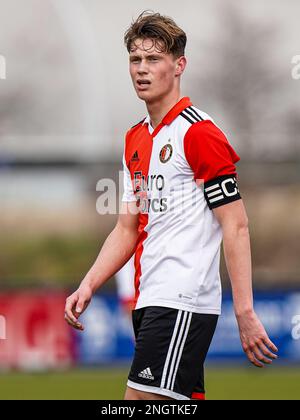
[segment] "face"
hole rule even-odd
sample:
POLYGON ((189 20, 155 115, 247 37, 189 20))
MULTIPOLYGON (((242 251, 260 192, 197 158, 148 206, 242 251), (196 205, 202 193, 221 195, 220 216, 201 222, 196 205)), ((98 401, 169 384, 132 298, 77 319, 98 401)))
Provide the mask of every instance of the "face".
POLYGON ((158 46, 150 39, 143 40, 139 38, 132 46, 129 57, 130 61, 130 74, 136 91, 139 98, 143 100, 147 103, 155 102, 160 100, 172 92, 179 88, 180 76, 183 72, 186 64, 185 58, 181 57, 177 59, 171 54, 167 54, 160 51, 159 44, 158 46))

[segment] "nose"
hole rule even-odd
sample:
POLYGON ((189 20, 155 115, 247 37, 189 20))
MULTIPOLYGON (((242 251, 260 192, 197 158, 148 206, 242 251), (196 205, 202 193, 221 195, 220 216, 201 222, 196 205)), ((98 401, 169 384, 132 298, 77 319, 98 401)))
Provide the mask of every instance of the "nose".
POLYGON ((139 75, 146 74, 148 73, 148 68, 147 64, 145 60, 141 60, 137 71, 139 75))

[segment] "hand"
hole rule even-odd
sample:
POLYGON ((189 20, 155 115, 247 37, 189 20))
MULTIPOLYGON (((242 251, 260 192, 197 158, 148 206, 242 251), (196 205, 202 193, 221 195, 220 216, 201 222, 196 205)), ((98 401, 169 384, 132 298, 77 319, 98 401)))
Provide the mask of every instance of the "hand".
POLYGON ((251 363, 257 367, 261 368, 265 367, 265 364, 272 364, 273 360, 277 359, 279 357, 270 351, 276 352, 275 353, 279 351, 276 346, 272 342, 269 338, 262 324, 257 316, 253 310, 252 312, 239 315, 237 317, 241 340, 243 349, 251 363))
POLYGON ((67 298, 65 308, 65 319, 68 324, 74 328, 78 330, 83 331, 84 327, 78 320, 79 316, 83 313, 89 304, 92 298, 92 290, 87 286, 82 286, 70 296, 67 298))

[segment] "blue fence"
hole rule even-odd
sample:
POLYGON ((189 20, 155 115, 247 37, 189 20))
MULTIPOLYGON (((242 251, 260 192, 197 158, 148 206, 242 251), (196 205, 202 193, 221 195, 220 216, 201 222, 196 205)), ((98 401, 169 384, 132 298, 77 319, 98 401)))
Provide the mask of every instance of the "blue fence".
MULTIPOLYGON (((115 296, 96 295, 87 311, 83 316, 82 320, 86 327, 85 332, 76 334, 77 362, 86 365, 93 364, 114 363, 131 360, 134 348, 131 318, 124 313, 115 296)), ((288 362, 300 362, 300 291, 285 293, 255 293, 256 310, 271 338, 279 348, 280 360, 288 362)), ((225 295, 223 301, 222 315, 219 320, 217 330, 209 354, 208 360, 215 360, 236 361, 245 357, 241 347, 237 324, 233 311, 231 297, 225 295)))

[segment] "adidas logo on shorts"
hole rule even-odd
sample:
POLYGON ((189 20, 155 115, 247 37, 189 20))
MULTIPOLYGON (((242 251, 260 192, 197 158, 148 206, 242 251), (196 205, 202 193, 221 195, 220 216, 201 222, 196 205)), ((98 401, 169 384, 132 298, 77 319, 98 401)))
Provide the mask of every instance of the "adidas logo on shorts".
POLYGON ((148 368, 144 370, 138 374, 139 377, 150 380, 154 380, 154 376, 153 376, 151 371, 150 368, 148 368))

